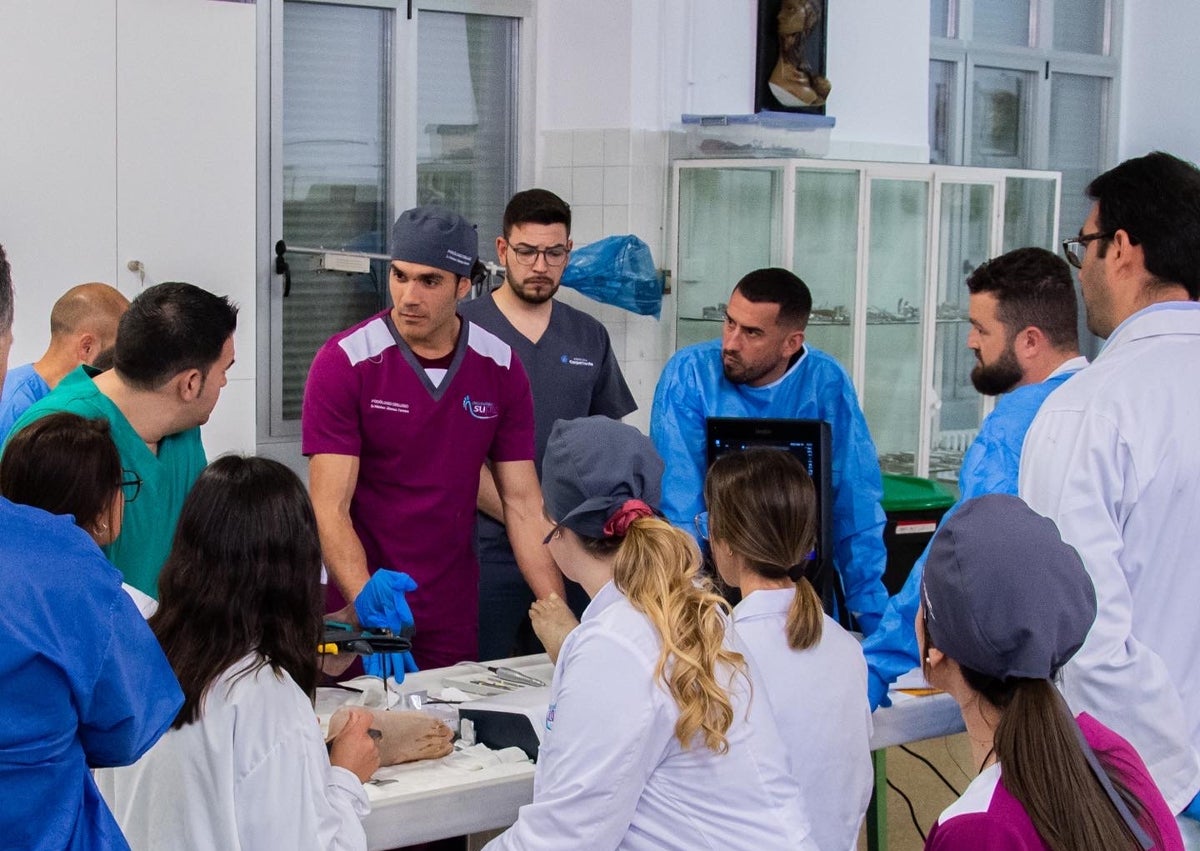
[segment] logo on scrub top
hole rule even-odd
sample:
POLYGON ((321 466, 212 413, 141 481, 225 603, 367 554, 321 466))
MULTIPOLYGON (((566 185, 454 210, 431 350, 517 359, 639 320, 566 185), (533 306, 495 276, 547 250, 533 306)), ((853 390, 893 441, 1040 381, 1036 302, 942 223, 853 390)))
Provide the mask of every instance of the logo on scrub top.
POLYGON ((545 729, 548 731, 552 731, 554 722, 556 709, 556 704, 550 704, 548 708, 545 720, 545 729))
POLYGON ((468 396, 464 396, 463 403, 463 407, 474 419, 485 420, 493 419, 498 417, 498 409, 496 404, 492 402, 482 402, 474 401, 468 396))
POLYGON ((571 356, 564 354, 560 357, 560 362, 565 365, 592 367, 595 365, 592 361, 584 357, 571 356))

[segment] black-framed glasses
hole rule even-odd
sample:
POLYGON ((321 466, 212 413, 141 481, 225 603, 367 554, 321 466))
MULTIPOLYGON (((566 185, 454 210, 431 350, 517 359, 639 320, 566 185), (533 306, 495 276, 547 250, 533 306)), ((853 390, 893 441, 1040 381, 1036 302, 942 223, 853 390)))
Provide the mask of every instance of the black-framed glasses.
POLYGON ((1062 240, 1062 246, 1065 257, 1069 264, 1075 268, 1080 269, 1086 252, 1088 243, 1098 240, 1110 239, 1115 235, 1115 231, 1089 233, 1062 240))
POLYGON ((509 250, 514 254, 520 265, 531 266, 536 263, 538 255, 543 255, 548 266, 554 267, 563 266, 569 254, 569 249, 563 245, 556 245, 541 249, 525 244, 509 245, 509 250))
POLYGON ((697 535, 702 542, 709 542, 709 513, 705 511, 699 513, 694 516, 693 521, 697 535))
POLYGON ((139 475, 130 470, 123 470, 122 475, 121 488, 125 503, 133 502, 138 496, 142 487, 143 481, 139 475))

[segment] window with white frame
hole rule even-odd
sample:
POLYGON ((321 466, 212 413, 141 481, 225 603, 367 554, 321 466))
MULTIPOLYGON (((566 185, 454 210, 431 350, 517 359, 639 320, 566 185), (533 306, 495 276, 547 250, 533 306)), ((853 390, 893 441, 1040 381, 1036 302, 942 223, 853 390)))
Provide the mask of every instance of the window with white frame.
POLYGON ((388 306, 389 227, 398 212, 415 204, 436 203, 450 207, 477 224, 483 249, 499 235, 504 204, 517 186, 521 109, 517 93, 528 63, 523 28, 533 14, 530 0, 272 0, 271 131, 270 206, 271 244, 282 238, 289 277, 271 276, 268 312, 259 324, 270 342, 269 381, 263 384, 259 433, 260 441, 288 443, 297 440, 303 388, 314 352, 329 336, 388 306))
POLYGON ((936 163, 1050 169, 1063 172, 1060 231, 1071 234, 1083 223, 1090 206, 1083 191, 1090 180, 1116 162, 1121 0, 931 0, 931 53, 929 109, 931 161, 936 163))

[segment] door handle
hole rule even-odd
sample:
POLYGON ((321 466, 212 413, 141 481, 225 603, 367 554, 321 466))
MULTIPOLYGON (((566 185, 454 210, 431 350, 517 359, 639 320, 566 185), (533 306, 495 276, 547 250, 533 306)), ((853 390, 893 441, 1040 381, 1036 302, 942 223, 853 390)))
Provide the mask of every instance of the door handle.
POLYGON ((280 239, 275 244, 275 256, 274 270, 276 274, 280 274, 284 276, 283 297, 288 297, 290 294, 291 283, 290 268, 284 257, 287 251, 287 247, 284 240, 280 239))

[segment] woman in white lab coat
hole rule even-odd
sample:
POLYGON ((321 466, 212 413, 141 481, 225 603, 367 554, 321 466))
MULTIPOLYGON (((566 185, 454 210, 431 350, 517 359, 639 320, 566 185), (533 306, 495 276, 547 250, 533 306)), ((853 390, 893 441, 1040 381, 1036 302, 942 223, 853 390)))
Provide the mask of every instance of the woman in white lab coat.
POLYGON ((159 609, 149 621, 187 698, 172 728, 135 766, 98 772, 98 784, 133 849, 364 849, 367 843, 360 819, 370 808, 362 785, 379 765, 378 749, 368 733, 370 715, 357 713, 327 751, 311 702, 318 679, 317 647, 321 631, 320 553, 313 512, 301 481, 282 464, 263 458, 226 456, 214 461, 200 476, 183 506, 172 549, 159 579, 159 609))
POLYGON ((779 449, 752 448, 723 455, 710 466, 705 485, 707 519, 698 517, 701 533, 707 535, 719 574, 726 583, 741 590, 742 600, 733 610, 734 630, 746 649, 755 684, 768 698, 811 818, 814 839, 823 850, 842 851, 854 848, 873 785, 869 743, 872 728, 866 682, 866 666, 859 642, 824 613, 818 595, 805 574, 817 539, 816 498, 813 483, 799 459, 779 449))
POLYGON ((558 657, 535 779, 534 801, 521 809, 517 824, 489 845, 489 849, 639 849, 690 848, 814 849, 798 789, 789 776, 769 710, 751 689, 742 654, 725 640, 729 613, 723 600, 698 576, 700 557, 692 538, 656 516, 663 465, 649 439, 631 427, 600 416, 555 423, 544 457, 542 483, 546 514, 556 525, 546 541, 563 574, 580 583, 592 598, 579 626, 568 635, 558 657))

